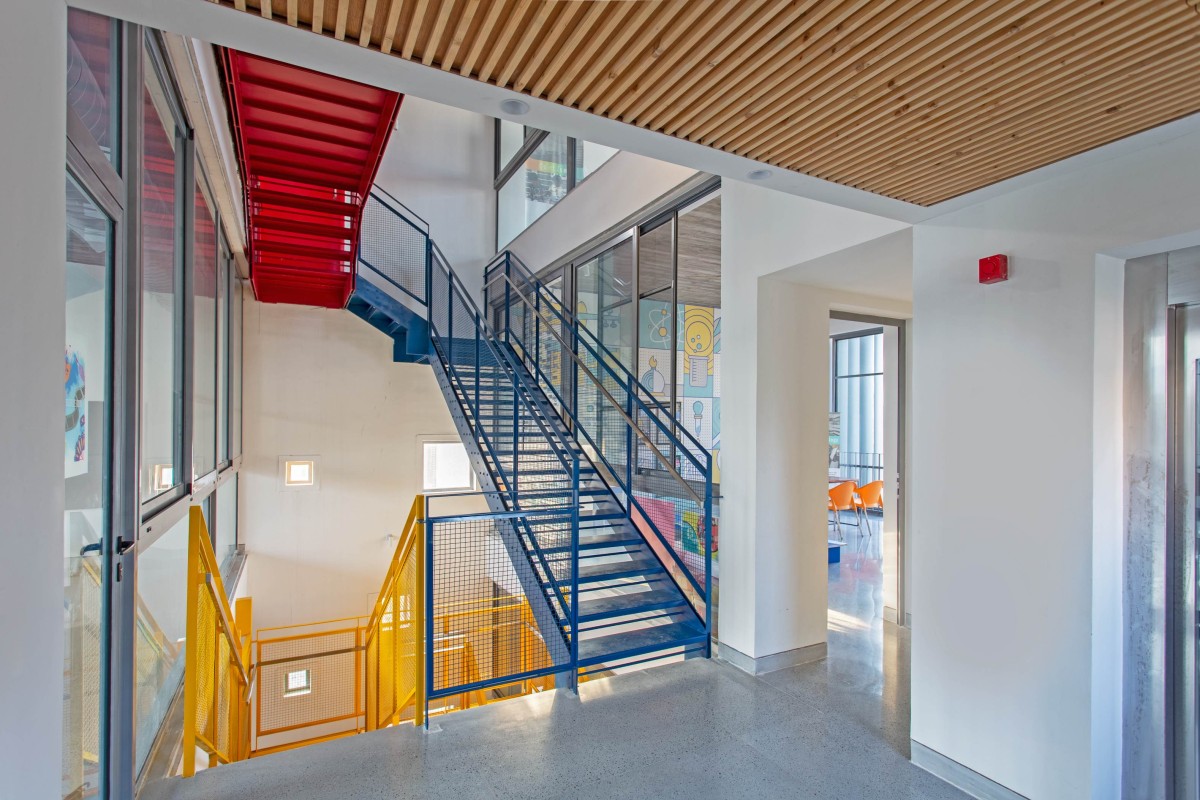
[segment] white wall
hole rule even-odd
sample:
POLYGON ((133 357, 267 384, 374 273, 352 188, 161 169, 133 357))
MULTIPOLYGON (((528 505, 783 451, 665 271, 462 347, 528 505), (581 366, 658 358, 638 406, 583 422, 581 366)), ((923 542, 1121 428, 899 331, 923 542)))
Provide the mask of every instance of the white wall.
POLYGON ((832 309, 906 317, 910 313, 907 301, 849 293, 795 282, 809 261, 904 229, 904 224, 727 180, 722 188, 723 446, 719 632, 722 645, 756 659, 825 643, 827 591, 825 498, 829 382, 829 313, 832 309))
POLYGON ((695 170, 627 152, 621 152, 612 157, 509 244, 506 248, 518 256, 534 273, 626 219, 677 187, 687 179, 697 174, 695 170))
POLYGON ((376 182, 428 222, 432 236, 468 290, 481 292, 483 268, 495 252, 494 217, 494 121, 488 117, 411 96, 405 96, 398 115, 396 127, 382 159, 376 182))
POLYGON ((415 494, 422 490, 422 450, 418 435, 447 435, 457 440, 453 423, 430 366, 392 363, 390 339, 348 312, 249 302, 245 306, 244 460, 241 474, 239 534, 248 551, 246 593, 253 597, 256 627, 269 627, 369 614, 396 542, 385 537, 400 534, 415 494), (282 490, 277 459, 280 455, 317 455, 319 489, 282 490))
POLYGON ((0 766, 0 799, 60 797, 63 706, 63 398, 65 193, 64 189, 66 78, 66 8, 62 2, 19 0, 7 7, 21 21, 0 31, 0 93, 13 111, 0 118, 0 137, 7 155, 0 159, 0 226, 4 243, 4 289, 0 294, 0 369, 7 378, 0 382, 0 439, 6 456, 0 463, 0 543, 9 555, 0 566, 0 595, 6 607, 0 615, 0 641, 7 643, 0 664, 0 766))
POLYGON ((1116 789, 1109 762, 1119 750, 1119 717, 1110 704, 1120 693, 1119 658, 1119 581, 1112 583, 1120 530, 1106 519, 1111 510, 1097 491, 1111 491, 1115 456, 1112 439, 1120 428, 1119 403, 1106 395, 1120 385, 1113 327, 1119 324, 1119 280, 1097 281, 1097 253, 1192 230, 1200 223, 1200 135, 1191 135, 916 226, 914 238, 913 524, 920 537, 913 578, 912 738, 1031 799, 1105 797, 1116 789), (1008 283, 990 286, 977 284, 976 259, 999 252, 1009 254, 1012 273, 1008 283))

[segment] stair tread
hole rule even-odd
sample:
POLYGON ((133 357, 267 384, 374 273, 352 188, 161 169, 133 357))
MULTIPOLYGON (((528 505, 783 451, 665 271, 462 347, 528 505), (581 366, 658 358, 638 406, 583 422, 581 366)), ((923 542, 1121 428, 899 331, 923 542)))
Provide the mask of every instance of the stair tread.
POLYGON ((703 629, 694 624, 685 622, 675 622, 607 635, 589 639, 582 639, 579 643, 579 659, 582 666, 672 647, 692 643, 702 639, 704 635, 703 629))
MULTIPOLYGON (((639 557, 626 561, 620 561, 607 563, 580 565, 579 570, 579 577, 581 582, 592 582, 621 577, 628 577, 640 575, 646 575, 663 572, 662 568, 658 561, 651 557, 639 557)), ((563 582, 569 583, 569 580, 563 582)))
POLYGON ((654 589, 649 591, 629 592, 612 596, 589 599, 581 599, 579 605, 579 618, 581 622, 599 620, 685 605, 686 601, 681 594, 673 589, 654 589))

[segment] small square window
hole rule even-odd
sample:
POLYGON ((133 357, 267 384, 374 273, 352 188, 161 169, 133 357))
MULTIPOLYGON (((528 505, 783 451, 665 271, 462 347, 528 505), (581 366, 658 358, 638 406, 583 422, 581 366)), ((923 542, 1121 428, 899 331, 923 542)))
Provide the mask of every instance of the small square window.
POLYGON ((424 466, 424 491, 431 492, 473 491, 475 487, 475 476, 465 446, 460 442, 425 442, 423 446, 424 466))
POLYGON ((284 697, 288 697, 308 694, 312 692, 311 671, 307 669, 297 670, 286 673, 284 697))
POLYGON ((169 464, 156 464, 153 468, 153 484, 152 489, 154 493, 158 493, 174 487, 173 465, 169 464))
POLYGON ((316 456, 280 456, 280 477, 284 489, 301 489, 318 486, 317 461, 316 456))

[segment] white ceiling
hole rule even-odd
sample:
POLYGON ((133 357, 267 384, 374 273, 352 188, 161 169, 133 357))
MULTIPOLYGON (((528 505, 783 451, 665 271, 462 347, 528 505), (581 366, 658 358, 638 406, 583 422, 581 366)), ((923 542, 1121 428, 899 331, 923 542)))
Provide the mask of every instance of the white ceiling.
POLYGON ((912 303, 912 228, 905 229, 800 264, 779 272, 776 276, 792 282, 829 289, 912 303))

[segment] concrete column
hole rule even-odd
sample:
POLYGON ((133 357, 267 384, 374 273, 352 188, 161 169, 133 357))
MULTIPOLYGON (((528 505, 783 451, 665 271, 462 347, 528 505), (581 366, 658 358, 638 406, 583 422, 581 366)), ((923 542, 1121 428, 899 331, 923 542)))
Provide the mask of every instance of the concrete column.
POLYGON ((0 436, 3 457, 0 461, 0 579, 4 607, 0 614, 0 636, 5 655, 0 660, 0 762, 0 798, 50 798, 60 796, 63 677, 63 359, 64 339, 66 5, 60 0, 12 0, 5 7, 19 23, 0 29, 0 92, 7 111, 0 119, 0 187, 0 239, 3 243, 3 287, 0 291, 0 436))

